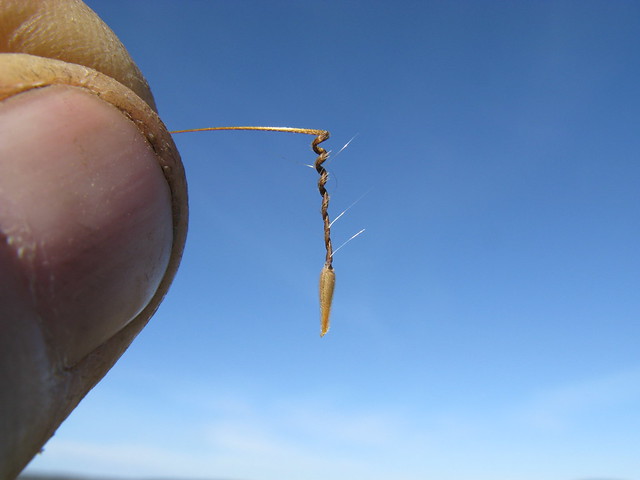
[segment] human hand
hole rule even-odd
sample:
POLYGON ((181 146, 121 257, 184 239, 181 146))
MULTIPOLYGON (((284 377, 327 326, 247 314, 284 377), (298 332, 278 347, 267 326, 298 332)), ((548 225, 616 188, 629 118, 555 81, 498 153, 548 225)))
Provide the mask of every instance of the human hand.
POLYGON ((20 53, 0 55, 0 479, 15 477, 83 397, 103 377, 150 318, 166 292, 179 263, 186 232, 186 188, 180 159, 165 127, 154 112, 152 98, 141 75, 115 37, 86 6, 75 0, 0 1, 0 51, 20 53), (75 55, 68 46, 70 38, 83 51, 115 52, 107 66, 91 63, 96 55, 89 54, 84 66, 41 58, 47 56, 65 60, 75 55), (137 93, 93 69, 115 71, 117 76, 137 93), (56 52, 57 41, 66 45, 56 52))

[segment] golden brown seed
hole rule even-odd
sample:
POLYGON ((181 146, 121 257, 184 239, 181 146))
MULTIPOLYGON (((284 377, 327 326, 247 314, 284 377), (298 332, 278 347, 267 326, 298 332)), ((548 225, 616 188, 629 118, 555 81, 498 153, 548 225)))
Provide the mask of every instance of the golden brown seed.
POLYGON ((321 337, 325 335, 329 329, 330 325, 330 314, 335 284, 335 273, 332 267, 325 265, 321 271, 319 287, 320 299, 321 323, 321 331, 320 335, 321 337))

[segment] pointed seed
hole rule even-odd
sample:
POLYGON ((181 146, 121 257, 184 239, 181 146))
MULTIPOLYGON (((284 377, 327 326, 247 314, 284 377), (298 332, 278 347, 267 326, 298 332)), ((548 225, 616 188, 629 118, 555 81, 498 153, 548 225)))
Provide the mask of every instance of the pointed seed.
POLYGON ((319 287, 320 297, 321 327, 321 331, 320 336, 323 337, 329 329, 330 323, 330 312, 332 303, 335 284, 335 273, 332 267, 325 265, 321 271, 319 287))

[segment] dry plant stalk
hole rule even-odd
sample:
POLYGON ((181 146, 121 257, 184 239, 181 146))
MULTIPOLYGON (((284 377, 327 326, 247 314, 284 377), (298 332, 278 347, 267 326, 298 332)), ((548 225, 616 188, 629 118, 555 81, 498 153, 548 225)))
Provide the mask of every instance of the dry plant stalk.
POLYGON ((318 183, 318 189, 322 198, 321 210, 324 226, 324 237, 326 252, 325 264, 321 272, 319 286, 321 326, 320 336, 322 337, 328 332, 330 325, 330 314, 335 284, 335 273, 332 266, 333 254, 330 232, 331 223, 328 215, 329 195, 325 187, 328 180, 328 173, 323 165, 330 154, 319 145, 330 137, 329 131, 312 129, 285 127, 243 126, 238 127, 212 127, 172 131, 171 134, 182 133, 227 130, 250 130, 284 132, 315 135, 312 145, 313 151, 318 155, 315 162, 315 168, 320 176, 318 183))

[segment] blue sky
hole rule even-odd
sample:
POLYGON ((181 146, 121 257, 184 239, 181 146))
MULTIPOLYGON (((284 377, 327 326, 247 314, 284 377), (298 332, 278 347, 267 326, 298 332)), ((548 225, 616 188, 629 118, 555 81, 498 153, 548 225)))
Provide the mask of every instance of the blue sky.
POLYGON ((364 195, 332 228, 336 246, 364 227, 367 231, 335 255, 337 282, 330 333, 320 340, 317 283, 324 256, 316 172, 304 166, 314 161, 307 136, 251 132, 221 132, 175 136, 189 179, 191 222, 183 263, 170 293, 151 323, 102 383, 91 392, 29 468, 33 470, 99 475, 277 480, 351 479, 528 480, 640 479, 640 302, 639 73, 640 4, 629 1, 275 2, 88 1, 121 38, 151 84, 162 117, 170 129, 238 125, 296 126, 331 130, 328 146, 336 152, 355 135, 349 147, 329 162, 332 218, 364 195))

